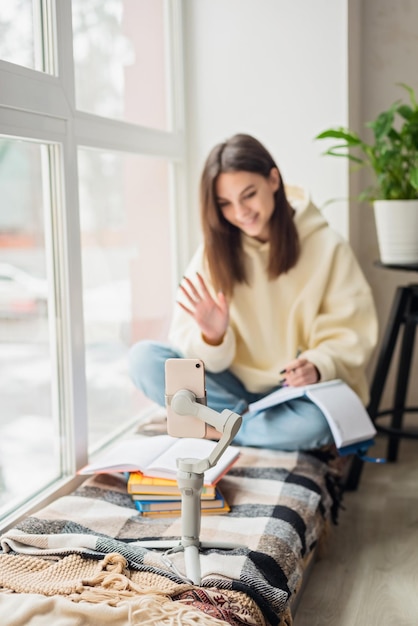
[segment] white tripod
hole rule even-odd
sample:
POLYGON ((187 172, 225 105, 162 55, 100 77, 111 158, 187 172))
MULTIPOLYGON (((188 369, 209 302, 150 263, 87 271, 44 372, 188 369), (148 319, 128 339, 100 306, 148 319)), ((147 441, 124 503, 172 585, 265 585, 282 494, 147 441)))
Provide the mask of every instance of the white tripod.
POLYGON ((168 554, 184 550, 186 577, 199 586, 201 579, 199 548, 208 548, 231 549, 242 547, 241 544, 201 542, 199 538, 201 523, 201 504, 200 500, 204 479, 204 472, 215 465, 235 436, 241 425, 242 420, 241 416, 226 409, 220 413, 196 401, 196 396, 190 390, 181 389, 172 396, 171 405, 175 412, 181 415, 193 415, 212 426, 221 433, 221 437, 217 444, 208 458, 202 459, 189 458, 177 459, 177 480, 181 495, 181 513, 182 535, 180 542, 166 541, 139 541, 138 545, 153 548, 166 548, 168 554))

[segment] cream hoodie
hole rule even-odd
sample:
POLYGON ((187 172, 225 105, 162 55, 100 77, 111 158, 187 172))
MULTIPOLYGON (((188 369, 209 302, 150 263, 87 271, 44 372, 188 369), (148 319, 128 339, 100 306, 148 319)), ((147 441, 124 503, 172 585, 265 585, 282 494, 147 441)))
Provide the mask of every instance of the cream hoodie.
MULTIPOLYGON (((301 356, 314 364, 320 372, 321 381, 339 378, 345 381, 360 397, 365 405, 369 399, 365 368, 377 340, 377 318, 370 288, 349 245, 341 236, 331 229, 322 215, 300 188, 286 188, 289 201, 296 210, 295 221, 300 238, 301 252, 296 266, 287 273, 269 281, 266 273, 269 245, 243 234, 242 239, 248 262, 250 285, 240 284, 235 287, 230 303, 230 322, 222 344, 213 347, 203 340, 199 327, 190 316, 177 305, 169 334, 171 344, 187 358, 202 358, 208 371, 219 372, 229 368, 238 377, 249 391, 259 393, 268 392, 279 383, 279 371, 301 351, 301 356)), ((200 245, 185 274, 194 281, 197 270, 211 284, 200 245)))

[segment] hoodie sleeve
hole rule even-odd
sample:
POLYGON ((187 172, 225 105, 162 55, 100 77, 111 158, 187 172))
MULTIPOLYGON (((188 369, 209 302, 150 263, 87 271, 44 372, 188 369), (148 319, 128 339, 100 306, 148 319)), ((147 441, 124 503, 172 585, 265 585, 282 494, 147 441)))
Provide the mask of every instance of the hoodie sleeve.
MULTIPOLYGON (((169 332, 169 340, 171 345, 186 358, 199 358, 203 360, 208 371, 216 373, 229 368, 234 358, 236 345, 235 336, 231 326, 229 326, 223 340, 222 344, 215 346, 209 345, 204 341, 199 327, 193 318, 189 315, 176 303, 172 321, 169 332)), ((185 273, 189 279, 196 283, 196 272, 200 273, 204 279, 209 289, 213 294, 214 290, 203 262, 203 246, 201 246, 192 259, 185 273)), ((182 293, 178 289, 177 300, 182 300, 182 293)))
POLYGON ((312 325, 309 343, 309 349, 303 352, 303 357, 312 362, 318 369, 323 381, 339 377, 352 387, 357 389, 364 402, 368 402, 368 389, 364 379, 364 369, 376 345, 378 329, 377 318, 371 290, 350 247, 342 242, 336 249, 329 276, 323 295, 320 309, 312 325))

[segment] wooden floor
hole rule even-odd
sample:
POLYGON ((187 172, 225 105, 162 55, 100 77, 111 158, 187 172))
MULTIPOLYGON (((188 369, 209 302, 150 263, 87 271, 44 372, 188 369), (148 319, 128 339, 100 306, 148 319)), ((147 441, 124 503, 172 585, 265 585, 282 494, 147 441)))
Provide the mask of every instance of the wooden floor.
MULTIPOLYGON (((338 526, 334 527, 324 555, 315 564, 297 610, 293 626, 418 626, 418 440, 401 440, 398 462, 381 465, 365 463, 358 492, 347 492, 344 496, 345 510, 341 510, 338 526)), ((386 456, 386 437, 380 436, 371 452, 386 456)))

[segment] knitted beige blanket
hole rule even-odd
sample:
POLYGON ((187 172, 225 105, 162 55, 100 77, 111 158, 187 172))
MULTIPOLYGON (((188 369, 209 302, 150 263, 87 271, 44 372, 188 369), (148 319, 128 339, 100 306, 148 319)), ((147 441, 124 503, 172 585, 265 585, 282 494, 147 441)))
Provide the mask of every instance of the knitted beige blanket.
POLYGON ((265 626, 265 621, 258 607, 246 594, 238 592, 196 589, 193 585, 173 583, 164 577, 150 572, 129 571, 125 557, 113 552, 99 562, 85 559, 79 555, 70 555, 57 561, 19 555, 0 555, 0 585, 4 591, 0 595, 0 612, 3 626, 27 626, 31 624, 77 625, 116 626, 120 625, 141 626, 178 624, 183 626, 216 626, 220 624, 231 623, 228 614, 232 608, 235 615, 234 622, 257 626, 265 626), (228 621, 219 619, 224 616, 228 621))

